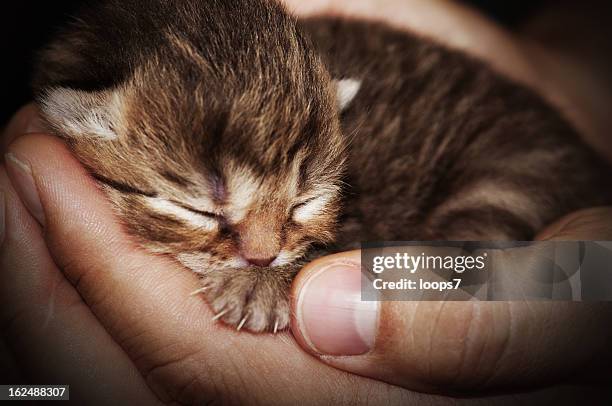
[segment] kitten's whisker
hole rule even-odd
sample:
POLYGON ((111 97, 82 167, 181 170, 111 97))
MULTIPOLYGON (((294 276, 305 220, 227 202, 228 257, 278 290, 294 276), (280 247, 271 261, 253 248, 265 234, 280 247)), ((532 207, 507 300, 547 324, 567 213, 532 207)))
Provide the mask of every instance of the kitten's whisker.
POLYGON ((213 317, 212 320, 215 321, 222 317, 225 314, 230 310, 228 309, 224 309, 213 317))
POLYGON ((244 325, 249 315, 250 314, 248 314, 244 316, 238 325, 236 329, 238 331, 242 330, 241 329, 244 325))
POLYGON ((206 290, 210 288, 210 286, 204 286, 204 287, 197 289, 190 293, 190 296, 195 296, 206 291, 206 290))
POLYGON ((360 118, 358 122, 356 123, 355 127, 350 133, 346 134, 346 141, 344 147, 344 152, 348 151, 350 146, 352 145, 358 134, 364 125, 366 121, 366 117, 369 117, 369 111, 368 114, 364 114, 363 118, 360 118))

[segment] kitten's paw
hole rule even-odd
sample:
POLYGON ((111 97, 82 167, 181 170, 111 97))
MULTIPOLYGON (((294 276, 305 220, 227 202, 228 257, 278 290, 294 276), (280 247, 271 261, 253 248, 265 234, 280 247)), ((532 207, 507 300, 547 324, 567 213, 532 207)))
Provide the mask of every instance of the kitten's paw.
POLYGON ((290 266, 279 268, 253 268, 216 270, 206 275, 202 278, 205 289, 203 293, 215 313, 215 320, 219 320, 240 330, 248 330, 254 332, 275 332, 288 328, 290 321, 290 304, 289 299, 290 287, 292 280, 299 268, 290 266))

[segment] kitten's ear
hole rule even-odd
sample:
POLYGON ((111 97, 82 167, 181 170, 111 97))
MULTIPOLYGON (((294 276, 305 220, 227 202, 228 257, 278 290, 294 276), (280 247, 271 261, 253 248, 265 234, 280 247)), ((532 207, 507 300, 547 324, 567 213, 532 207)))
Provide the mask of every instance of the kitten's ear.
POLYGON ((43 116, 52 127, 61 135, 72 139, 89 138, 94 138, 102 140, 111 140, 117 138, 117 129, 121 122, 124 96, 122 90, 86 91, 60 87, 46 91, 39 100, 43 116))
POLYGON ((336 88, 336 94, 337 104, 339 111, 345 110, 351 103, 358 92, 361 86, 361 81, 354 79, 350 79, 342 79, 334 80, 334 84, 336 88))

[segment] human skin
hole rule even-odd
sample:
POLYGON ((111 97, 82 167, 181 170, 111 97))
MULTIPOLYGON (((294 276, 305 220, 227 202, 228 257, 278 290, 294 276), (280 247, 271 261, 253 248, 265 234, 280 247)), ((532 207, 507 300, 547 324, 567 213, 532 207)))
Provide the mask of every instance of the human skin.
MULTIPOLYGON (((580 383, 562 384, 560 378, 581 368, 593 369, 592 357, 608 356, 610 307, 571 306, 567 304, 543 304, 539 310, 527 304, 455 303, 424 303, 397 311, 394 304, 384 307, 382 329, 388 331, 407 329, 424 344, 433 344, 429 351, 407 351, 403 342, 393 343, 402 335, 384 334, 391 340, 378 340, 366 363, 350 356, 339 359, 312 356, 301 350, 288 333, 275 336, 238 333, 213 322, 211 312, 201 299, 188 294, 198 287, 197 277, 169 259, 153 256, 137 248, 115 220, 107 202, 91 179, 58 139, 42 134, 22 135, 37 128, 28 129, 36 114, 30 107, 21 111, 5 132, 7 150, 30 169, 40 207, 26 190, 28 177, 14 160, 6 160, 0 179, 6 210, 4 241, 0 253, 0 319, 9 345, 26 374, 40 381, 70 382, 74 399, 131 402, 192 402, 212 400, 241 403, 295 403, 303 398, 324 403, 359 403, 455 402, 442 396, 417 393, 409 389, 443 392, 466 391, 483 397, 464 399, 466 403, 548 401, 555 399, 584 401, 585 396, 611 396, 603 385, 580 383), (512 358, 495 357, 497 350, 484 351, 483 361, 495 365, 495 370, 468 367, 481 359, 478 353, 457 363, 457 352, 469 353, 474 343, 487 343, 493 348, 522 352, 532 365, 514 364, 512 358), (504 316, 511 309, 515 330, 502 328, 500 336, 489 342, 487 323, 474 324, 474 305, 502 326, 508 324, 504 316), (481 391, 543 385, 549 386, 538 391, 486 397, 481 391), (451 340, 472 324, 473 341, 451 340), (340 371, 336 367, 371 376, 374 380, 340 371), (400 355, 400 363, 389 363, 400 355)), ((610 209, 600 208, 570 215, 542 233, 543 238, 611 239, 610 209)), ((338 256, 321 259, 302 271, 294 287, 295 297, 312 274, 338 256)), ((309 351, 300 334, 300 326, 294 323, 294 332, 299 342, 309 351)), ((445 3, 439 3, 438 13, 448 13, 445 3)), ((424 19, 436 19, 435 15, 423 13, 424 19)), ((356 253, 346 253, 343 258, 353 259, 356 253)), ((456 17, 459 26, 464 17, 456 17)))

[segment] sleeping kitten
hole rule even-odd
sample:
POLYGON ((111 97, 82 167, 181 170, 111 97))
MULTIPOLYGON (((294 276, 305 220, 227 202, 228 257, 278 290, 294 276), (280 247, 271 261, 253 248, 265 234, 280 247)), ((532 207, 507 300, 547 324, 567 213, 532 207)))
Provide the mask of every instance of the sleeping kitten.
POLYGON ((282 330, 290 324, 288 295, 292 279, 304 262, 321 253, 352 247, 361 240, 488 239, 530 239, 540 227, 571 210, 604 202, 601 163, 581 144, 570 126, 531 92, 491 72, 484 64, 404 32, 396 31, 379 24, 318 18, 298 23, 273 1, 259 0, 120 1, 110 0, 82 11, 72 25, 65 27, 42 53, 33 83, 43 116, 53 132, 62 137, 103 188, 128 231, 150 252, 170 255, 202 277, 203 293, 221 321, 256 332, 282 330))

